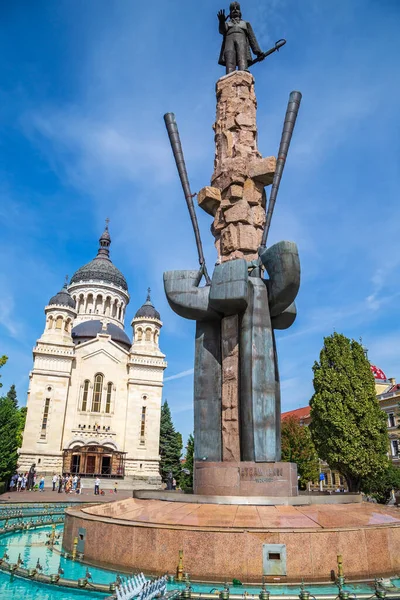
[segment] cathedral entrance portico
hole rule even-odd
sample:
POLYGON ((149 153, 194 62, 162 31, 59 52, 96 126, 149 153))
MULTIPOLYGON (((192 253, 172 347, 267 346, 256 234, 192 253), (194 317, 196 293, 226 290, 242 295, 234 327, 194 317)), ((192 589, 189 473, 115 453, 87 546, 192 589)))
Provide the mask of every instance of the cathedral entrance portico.
POLYGON ((105 445, 90 444, 88 445, 74 446, 63 451, 63 474, 75 474, 84 477, 92 477, 96 475, 101 475, 102 477, 119 478, 123 478, 125 474, 125 458, 126 452, 122 452, 105 445))

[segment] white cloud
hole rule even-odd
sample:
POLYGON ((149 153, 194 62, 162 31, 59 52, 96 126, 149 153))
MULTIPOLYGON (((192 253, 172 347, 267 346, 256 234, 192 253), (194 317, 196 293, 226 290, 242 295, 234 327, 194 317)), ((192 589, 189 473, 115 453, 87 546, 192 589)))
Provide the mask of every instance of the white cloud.
POLYGON ((21 336, 23 329, 23 325, 15 315, 15 304, 14 299, 10 293, 6 291, 5 285, 1 286, 2 291, 0 295, 0 323, 11 337, 17 339, 21 336))
POLYGON ((114 119, 107 116, 101 117, 91 116, 88 110, 67 107, 63 110, 56 110, 51 107, 47 107, 41 111, 25 115, 23 122, 26 131, 36 139, 48 159, 53 162, 53 166, 69 183, 82 190, 92 193, 100 190, 104 191, 104 186, 112 187, 125 182, 134 183, 139 179, 148 178, 151 187, 169 180, 173 173, 171 153, 166 136, 155 136, 153 128, 151 133, 120 115, 120 119, 114 119))
POLYGON ((193 368, 181 372, 171 376, 164 378, 164 382, 166 382, 178 379, 192 375, 194 373, 194 369, 193 368))

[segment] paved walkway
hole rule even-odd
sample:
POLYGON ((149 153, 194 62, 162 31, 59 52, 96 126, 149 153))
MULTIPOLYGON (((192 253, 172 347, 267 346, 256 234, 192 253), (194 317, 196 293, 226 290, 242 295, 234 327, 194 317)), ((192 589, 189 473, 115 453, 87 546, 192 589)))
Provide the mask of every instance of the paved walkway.
POLYGON ((33 502, 54 503, 59 502, 63 503, 68 502, 107 502, 132 498, 132 490, 119 490, 116 494, 110 490, 105 490, 105 495, 94 495, 94 489, 84 488, 81 494, 71 493, 69 494, 54 492, 50 489, 42 492, 37 491, 11 492, 7 492, 0 496, 0 503, 28 503, 33 502))

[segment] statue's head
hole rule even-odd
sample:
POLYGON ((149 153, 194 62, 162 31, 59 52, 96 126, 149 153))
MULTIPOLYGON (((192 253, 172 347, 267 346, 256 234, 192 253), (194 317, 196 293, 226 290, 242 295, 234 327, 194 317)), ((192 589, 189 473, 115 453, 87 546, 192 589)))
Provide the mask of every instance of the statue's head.
POLYGON ((236 18, 240 19, 242 15, 241 16, 241 12, 240 3, 235 1, 230 3, 230 18, 236 18))

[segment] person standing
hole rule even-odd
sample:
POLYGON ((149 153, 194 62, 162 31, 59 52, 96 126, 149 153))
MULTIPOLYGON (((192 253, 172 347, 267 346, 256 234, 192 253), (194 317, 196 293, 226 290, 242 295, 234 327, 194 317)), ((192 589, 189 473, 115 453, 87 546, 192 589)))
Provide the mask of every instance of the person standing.
POLYGON ((79 475, 77 478, 76 487, 75 486, 76 491, 76 494, 80 494, 81 492, 81 479, 79 475))
POLYGON ((54 472, 52 479, 52 491, 54 492, 56 487, 57 481, 57 476, 54 472))
POLYGON ((99 491, 100 481, 99 477, 97 476, 95 480, 94 489, 94 493, 95 495, 99 495, 99 491))
POLYGON ((14 491, 15 487, 16 488, 18 476, 14 474, 11 478, 10 485, 10 491, 14 491))
POLYGON ((76 491, 78 479, 78 476, 75 474, 72 481, 73 483, 73 491, 76 491))
POLYGON ((25 491, 26 490, 27 480, 27 473, 24 473, 22 477, 21 487, 21 491, 25 491))
POLYGON ((66 494, 69 494, 71 490, 72 486, 72 478, 69 474, 66 479, 65 485, 64 488, 66 494))
POLYGON ((42 476, 40 480, 39 486, 39 490, 40 492, 44 492, 44 490, 45 480, 43 476, 42 476))
POLYGON ((63 482, 63 478, 62 474, 60 474, 58 480, 58 493, 60 493, 62 492, 63 482))
POLYGON ((33 463, 29 471, 28 476, 27 487, 28 491, 29 491, 33 490, 35 482, 35 477, 36 473, 35 468, 35 463, 33 463))
POLYGON ((21 490, 22 480, 22 476, 21 472, 18 476, 17 481, 17 491, 20 492, 21 490))

